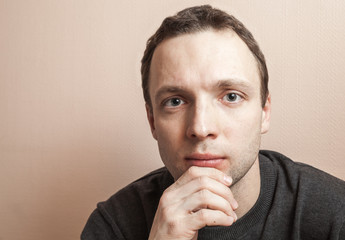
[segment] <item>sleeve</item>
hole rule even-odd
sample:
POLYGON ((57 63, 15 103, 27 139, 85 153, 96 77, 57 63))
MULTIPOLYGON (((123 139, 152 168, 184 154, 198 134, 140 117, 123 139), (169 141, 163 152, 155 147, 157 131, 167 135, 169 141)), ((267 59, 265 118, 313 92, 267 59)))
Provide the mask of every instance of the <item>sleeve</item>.
POLYGON ((81 234, 81 240, 112 240, 116 239, 121 240, 125 240, 118 227, 113 224, 110 224, 97 208, 90 216, 81 234))

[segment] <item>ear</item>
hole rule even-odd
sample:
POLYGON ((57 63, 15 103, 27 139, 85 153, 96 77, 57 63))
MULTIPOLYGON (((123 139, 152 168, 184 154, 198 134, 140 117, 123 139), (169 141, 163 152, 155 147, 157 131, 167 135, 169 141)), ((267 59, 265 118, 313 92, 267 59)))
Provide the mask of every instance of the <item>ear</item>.
POLYGON ((146 103, 145 105, 147 116, 148 121, 151 129, 151 131, 153 138, 157 140, 156 132, 155 129, 154 120, 153 111, 151 107, 146 103))
POLYGON ((268 132, 270 124, 271 108, 271 95, 269 94, 265 103, 265 106, 263 107, 262 114, 261 130, 261 134, 268 132))

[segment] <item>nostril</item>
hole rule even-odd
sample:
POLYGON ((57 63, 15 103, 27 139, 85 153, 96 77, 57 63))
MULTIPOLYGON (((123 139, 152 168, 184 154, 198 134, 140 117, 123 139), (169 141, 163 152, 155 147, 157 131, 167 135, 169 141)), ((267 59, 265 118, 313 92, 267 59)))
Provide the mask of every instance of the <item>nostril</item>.
POLYGON ((193 139, 198 139, 215 138, 216 136, 216 134, 208 131, 190 131, 188 135, 188 137, 192 138, 193 139))
POLYGON ((210 107, 203 105, 202 106, 204 107, 200 107, 196 108, 194 112, 190 113, 193 114, 188 116, 186 136, 191 139, 198 139, 202 140, 208 138, 215 138, 218 134, 219 129, 218 129, 216 121, 214 119, 214 113, 210 107))

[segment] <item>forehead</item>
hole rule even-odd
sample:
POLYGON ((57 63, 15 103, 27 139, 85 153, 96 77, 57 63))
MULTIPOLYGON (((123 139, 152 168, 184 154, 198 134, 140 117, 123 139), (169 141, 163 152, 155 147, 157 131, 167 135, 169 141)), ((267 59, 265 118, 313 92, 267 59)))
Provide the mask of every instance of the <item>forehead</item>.
POLYGON ((150 79, 149 88, 150 92, 166 84, 186 86, 201 86, 208 87, 212 82, 227 79, 241 79, 259 90, 260 82, 257 64, 255 58, 241 38, 234 32, 230 30, 217 31, 211 30, 196 33, 183 35, 165 40, 156 48, 152 60, 150 71, 150 79))

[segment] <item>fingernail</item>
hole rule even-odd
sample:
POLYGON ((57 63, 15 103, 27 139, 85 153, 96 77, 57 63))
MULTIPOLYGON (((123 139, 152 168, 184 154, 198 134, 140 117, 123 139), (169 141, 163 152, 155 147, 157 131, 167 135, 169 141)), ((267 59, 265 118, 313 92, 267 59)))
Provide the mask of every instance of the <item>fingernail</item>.
POLYGON ((233 201, 233 203, 232 204, 234 209, 237 209, 239 205, 238 205, 237 201, 233 201))
POLYGON ((224 181, 228 184, 230 185, 232 182, 232 178, 226 175, 224 175, 224 181))
POLYGON ((236 222, 238 218, 235 212, 234 214, 234 221, 236 222))
POLYGON ((233 222, 234 224, 235 219, 231 216, 228 217, 230 224, 229 222, 230 226, 233 222))

